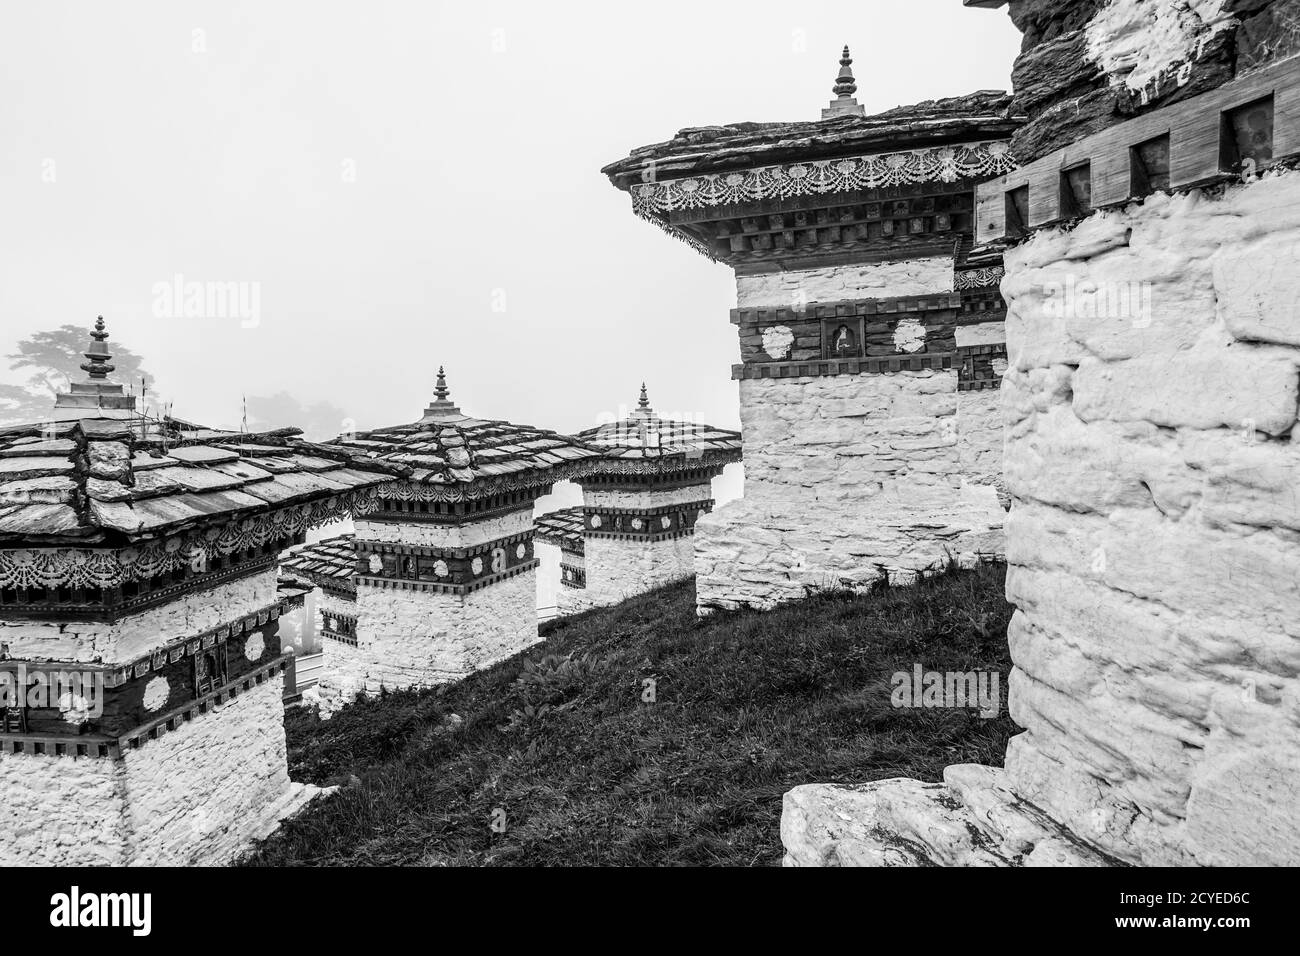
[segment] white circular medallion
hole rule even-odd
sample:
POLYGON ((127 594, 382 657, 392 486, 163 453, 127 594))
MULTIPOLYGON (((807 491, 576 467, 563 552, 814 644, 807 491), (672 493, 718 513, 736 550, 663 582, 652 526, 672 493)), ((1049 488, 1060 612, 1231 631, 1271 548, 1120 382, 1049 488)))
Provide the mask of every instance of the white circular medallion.
POLYGON ((926 340, 926 330, 923 324, 914 318, 907 318, 899 322, 895 329, 893 338, 896 351, 907 353, 914 353, 924 349, 926 340))
POLYGON ((666 516, 662 516, 660 520, 661 526, 663 529, 667 529, 671 527, 672 522, 670 517, 666 516))
POLYGON ((481 573, 483 569, 483 561, 481 557, 475 557, 472 562, 471 567, 473 573, 477 575, 481 573))
POLYGON ((632 518, 631 524, 634 530, 641 530, 644 523, 641 518, 632 518))
POLYGON ((519 559, 523 559, 527 552, 526 546, 521 542, 516 549, 516 557, 519 559))
POLYGON ((245 644, 244 651, 245 657, 251 662, 261 659, 265 652, 265 642, 262 633, 255 633, 248 638, 245 644))
POLYGON ((600 515, 593 515, 591 518, 591 526, 594 528, 600 528, 602 523, 600 515))
POLYGON ((91 718, 90 705, 84 696, 70 692, 66 692, 60 696, 58 703, 63 719, 74 724, 81 724, 86 722, 91 718))
POLYGON ((369 569, 372 574, 378 574, 382 572, 384 568, 382 559, 377 555, 371 555, 369 559, 369 569))
POLYGON ((435 576, 440 578, 448 576, 449 571, 448 565, 445 560, 439 559, 435 563, 433 568, 435 576))
POLYGON ((169 698, 170 690, 167 680, 161 676, 155 676, 146 685, 143 696, 143 704, 146 710, 155 711, 162 708, 169 698))
POLYGON ((787 326, 779 325, 766 328, 762 332, 762 347, 765 354, 775 360, 781 360, 789 357, 795 338, 793 331, 787 326))

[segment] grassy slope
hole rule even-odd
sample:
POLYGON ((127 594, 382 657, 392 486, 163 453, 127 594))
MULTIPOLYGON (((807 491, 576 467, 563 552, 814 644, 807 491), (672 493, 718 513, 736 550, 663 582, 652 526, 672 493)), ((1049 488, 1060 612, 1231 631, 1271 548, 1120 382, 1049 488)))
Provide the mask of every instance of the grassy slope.
POLYGON ((691 584, 668 588, 549 626, 545 643, 458 684, 425 692, 402 692, 359 703, 323 723, 300 709, 287 718, 292 777, 318 783, 358 778, 283 828, 250 861, 268 864, 776 865, 780 859, 779 819, 783 792, 810 782, 858 782, 895 776, 938 780, 943 767, 957 761, 1001 765, 1007 737, 1016 729, 1006 716, 982 721, 973 711, 893 709, 890 676, 919 662, 928 670, 997 670, 1005 700, 1009 608, 1003 597, 1003 569, 991 567, 941 576, 918 586, 862 596, 827 594, 766 613, 736 612, 697 621, 691 584), (657 702, 641 702, 645 678, 656 680, 657 702), (506 832, 492 832, 495 809, 505 810, 506 832))

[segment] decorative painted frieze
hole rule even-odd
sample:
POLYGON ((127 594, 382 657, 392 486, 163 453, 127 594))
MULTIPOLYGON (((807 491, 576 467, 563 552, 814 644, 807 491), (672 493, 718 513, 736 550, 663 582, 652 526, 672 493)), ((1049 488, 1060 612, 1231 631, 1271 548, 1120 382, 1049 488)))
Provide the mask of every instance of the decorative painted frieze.
MULTIPOLYGON (((0 734, 0 754, 108 758, 121 758, 124 751, 137 750, 167 733, 215 712, 218 708, 285 672, 292 655, 277 653, 255 667, 248 669, 197 696, 193 696, 182 703, 146 720, 115 736, 92 732, 82 729, 67 733, 42 730, 0 734)), ((174 699, 169 695, 163 701, 169 704, 174 699)))
MULTIPOLYGON (((377 507, 366 515, 368 519, 376 521, 454 523, 484 519, 515 511, 527 506, 534 500, 551 492, 555 478, 549 474, 544 478, 509 480, 488 479, 467 490, 458 486, 430 485, 407 481, 395 482, 380 488, 377 507)), ((563 471, 564 477, 572 477, 587 467, 576 465, 563 471)))
POLYGON ((360 587, 398 587, 437 591, 441 593, 465 593, 536 567, 532 530, 496 539, 471 547, 450 548, 426 547, 358 539, 356 584, 360 587))
POLYGON ((871 299, 818 304, 802 310, 737 309, 732 312, 732 321, 739 326, 742 364, 756 364, 791 361, 837 360, 837 370, 844 361, 902 355, 946 355, 955 349, 954 331, 961 304, 961 295, 949 294, 871 299))
POLYGON ((584 507, 584 535, 588 538, 618 539, 628 541, 655 541, 692 533, 697 521, 712 509, 714 503, 711 499, 657 507, 635 508, 611 507, 584 507))
POLYGON ((957 353, 960 363, 958 367, 958 391, 970 391, 999 388, 1008 366, 1008 356, 1006 342, 958 347, 957 353))
MULTIPOLYGON (((24 738, 52 740, 83 737, 116 741, 116 746, 136 746, 158 734, 149 732, 164 722, 160 715, 181 711, 189 712, 252 676, 274 669, 278 672, 291 655, 282 655, 275 618, 268 616, 258 624, 263 615, 231 625, 229 631, 216 632, 195 640, 171 645, 130 668, 107 670, 77 664, 75 671, 88 699, 97 697, 95 711, 82 714, 66 690, 56 700, 42 700, 43 687, 60 691, 72 665, 64 663, 8 662, 0 665, 0 677, 27 705, 11 708, 9 733, 0 734, 0 745, 12 753, 24 751, 24 738)), ((88 755, 107 756, 112 754, 97 748, 88 755)))
POLYGON ((786 362, 756 363, 732 366, 732 379, 737 380, 768 379, 800 379, 824 377, 870 375, 886 375, 899 372, 952 369, 958 364, 957 356, 955 352, 914 355, 903 355, 877 359, 832 360, 817 362, 786 362))
POLYGON ((354 647, 358 646, 358 636, 357 632, 358 618, 356 614, 347 614, 337 610, 324 610, 320 611, 322 626, 322 635, 326 638, 354 647))
POLYGON ((562 586, 573 589, 586 589, 586 571, 584 567, 561 561, 561 582, 562 586))
POLYGON ((93 548, 28 548, 0 550, 0 589, 41 589, 60 588, 107 589, 176 572, 201 572, 232 554, 272 546, 276 551, 309 529, 372 510, 378 498, 374 489, 360 489, 307 504, 229 522, 225 525, 169 536, 157 541, 119 549, 93 548))
POLYGON ((759 201, 936 182, 952 183, 965 179, 984 179, 1011 171, 1017 166, 1006 141, 984 141, 892 152, 771 165, 730 172, 639 184, 630 190, 635 213, 648 218, 661 217, 676 210, 735 205, 759 201))
POLYGON ((959 270, 955 272, 954 287, 955 291, 962 291, 987 288, 998 285, 1005 274, 1004 266, 995 266, 971 269, 959 270))

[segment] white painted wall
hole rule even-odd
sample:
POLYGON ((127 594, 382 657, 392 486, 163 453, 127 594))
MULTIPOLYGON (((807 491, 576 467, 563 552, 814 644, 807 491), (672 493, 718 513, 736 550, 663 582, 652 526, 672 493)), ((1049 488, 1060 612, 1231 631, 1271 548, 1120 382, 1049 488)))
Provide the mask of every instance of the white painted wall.
POLYGON ((712 500, 712 482, 706 482, 673 489, 661 490, 628 491, 599 489, 593 490, 584 490, 584 502, 586 506, 595 508, 606 507, 634 509, 644 509, 661 507, 712 500))
POLYGON ((857 264, 736 277, 738 308, 792 308, 799 304, 853 299, 894 297, 953 291, 954 260, 951 255, 889 262, 857 264))
MULTIPOLYGON (((1000 440, 987 400, 959 401, 955 370, 739 382, 745 451, 745 498, 723 506, 701 520, 696 530, 697 599, 702 611, 746 605, 764 608, 805 596, 811 588, 866 586, 883 574, 902 582, 951 556, 967 564, 1002 552, 1003 513, 989 479, 989 457, 1000 440), (971 423, 971 438, 961 436, 963 422, 971 423)), ((792 304, 950 292, 954 286, 952 256, 736 277, 740 308, 789 308, 792 304)), ((900 351, 915 346, 914 336, 900 335, 900 351)))
POLYGON ((496 539, 521 533, 530 530, 533 524, 533 513, 530 505, 519 511, 497 517, 460 524, 441 524, 414 522, 386 522, 356 520, 357 539, 363 541, 374 541, 423 547, 446 548, 474 547, 496 539))
POLYGON ((1015 790, 1085 839, 1124 860, 1142 864, 1300 864, 1300 737, 1296 717, 1300 687, 1300 429, 1296 429, 1300 355, 1300 175, 1288 173, 1214 195, 1156 196, 1124 210, 1098 214, 1071 230, 1045 230, 1009 253, 1003 290, 1010 307, 1006 328, 1013 364, 1003 386, 1008 432, 1006 482, 1015 500, 1008 526, 1008 596, 1018 607, 1009 634, 1015 666, 1010 689, 1011 714, 1027 732, 1012 740, 1005 767, 1015 790), (1153 306, 1149 323, 1120 316, 1056 316, 1042 289, 1069 279, 1149 283, 1153 306))
POLYGON ((0 845, 0 865, 215 865, 229 862, 253 841, 270 834, 279 821, 319 791, 289 782, 283 721, 283 677, 279 674, 212 711, 122 755, 121 759, 0 753, 0 792, 13 824, 0 845))
POLYGON ((352 649, 332 641, 327 652, 325 685, 350 695, 362 688, 376 694, 382 685, 390 690, 436 684, 460 679, 537 643, 537 584, 535 571, 530 570, 464 595, 360 586, 357 601, 359 647, 352 649))
POLYGON ((668 584, 690 578, 694 573, 694 559, 693 534, 657 541, 639 542, 620 539, 588 538, 585 543, 586 589, 564 589, 572 593, 565 596, 566 605, 571 611, 615 604, 625 599, 668 584))
POLYGON ((959 444, 955 369, 891 374, 741 381, 742 426, 746 444, 746 497, 706 515, 696 527, 697 596, 701 607, 769 606, 805 596, 810 588, 867 586, 883 572, 904 583, 949 554, 966 564, 1001 552, 1002 511, 993 488, 974 485, 963 479, 959 444))

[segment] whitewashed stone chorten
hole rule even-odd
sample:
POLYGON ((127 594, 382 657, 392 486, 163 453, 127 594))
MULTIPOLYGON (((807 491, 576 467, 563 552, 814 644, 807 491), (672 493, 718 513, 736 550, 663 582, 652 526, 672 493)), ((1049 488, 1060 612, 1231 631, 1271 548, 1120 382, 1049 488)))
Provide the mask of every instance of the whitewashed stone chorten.
POLYGON ((741 457, 741 435, 704 424, 662 418, 652 409, 643 383, 637 407, 625 418, 577 433, 574 439, 601 452, 574 479, 583 488, 581 571, 579 579, 575 549, 569 544, 565 574, 565 542, 561 534, 562 564, 561 610, 565 613, 612 604, 641 593, 694 576, 694 528, 713 509, 712 479, 741 457))
POLYGON ((4 865, 188 865, 225 863, 317 792, 288 780, 282 698, 287 655, 280 646, 279 617, 301 600, 301 591, 278 586, 275 556, 311 528, 373 506, 376 485, 393 480, 392 469, 356 469, 346 455, 298 442, 291 432, 249 435, 200 429, 169 417, 151 418, 136 409, 135 399, 109 380, 110 356, 101 318, 87 352, 87 378, 59 397, 48 422, 0 429, 0 709, 0 802, 9 816, 0 858, 4 865))
POLYGON ((441 368, 433 401, 416 422, 339 437, 330 446, 411 471, 409 477, 379 488, 379 506, 355 525, 355 629, 351 641, 330 641, 327 645, 323 689, 349 698, 358 693, 426 686, 458 680, 538 642, 533 503, 599 453, 551 431, 466 416, 451 401, 441 368))
POLYGON ((560 590, 556 595, 556 613, 561 616, 579 612, 590 607, 584 597, 586 585, 584 528, 585 516, 583 507, 579 506, 546 513, 535 518, 535 538, 539 545, 557 547, 560 557, 560 590))
POLYGON ((865 587, 883 577, 904 583, 952 558, 967 564, 1003 555, 998 386, 1006 361, 998 254, 973 254, 975 183, 1014 167, 1006 142, 1016 126, 1006 94, 985 92, 862 116, 846 50, 834 102, 821 121, 732 125, 683 130, 670 142, 638 149, 604 170, 616 187, 629 191, 634 212, 736 272, 740 364, 735 365, 745 446, 745 497, 707 515, 695 530, 698 608, 769 607, 825 587, 865 587))

